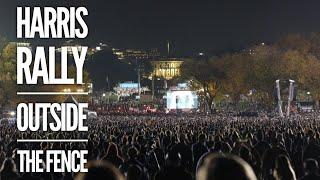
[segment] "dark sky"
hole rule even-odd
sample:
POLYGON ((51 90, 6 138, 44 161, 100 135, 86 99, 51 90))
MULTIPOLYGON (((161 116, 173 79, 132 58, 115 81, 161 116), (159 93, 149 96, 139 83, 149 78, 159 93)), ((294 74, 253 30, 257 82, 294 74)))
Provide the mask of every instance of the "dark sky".
POLYGON ((180 55, 187 55, 204 50, 209 50, 213 52, 217 52, 240 49, 262 42, 271 43, 280 37, 290 33, 298 33, 320 32, 320 1, 298 0, 216 0, 207 1, 195 0, 190 1, 182 0, 130 0, 126 1, 116 0, 56 0, 52 3, 53 0, 1 0, 0 13, 0 33, 10 39, 15 37, 16 5, 77 6, 86 6, 89 11, 89 16, 87 20, 90 33, 86 41, 93 42, 101 41, 110 43, 116 47, 122 47, 143 48, 152 47, 165 48, 165 43, 168 39, 172 42, 175 54, 180 55))

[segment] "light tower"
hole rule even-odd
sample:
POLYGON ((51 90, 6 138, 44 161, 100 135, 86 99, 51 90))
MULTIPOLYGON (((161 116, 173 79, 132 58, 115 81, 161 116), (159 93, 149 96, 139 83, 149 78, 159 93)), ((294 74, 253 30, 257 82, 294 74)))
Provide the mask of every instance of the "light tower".
POLYGON ((170 57, 170 41, 168 39, 167 44, 167 56, 170 57))

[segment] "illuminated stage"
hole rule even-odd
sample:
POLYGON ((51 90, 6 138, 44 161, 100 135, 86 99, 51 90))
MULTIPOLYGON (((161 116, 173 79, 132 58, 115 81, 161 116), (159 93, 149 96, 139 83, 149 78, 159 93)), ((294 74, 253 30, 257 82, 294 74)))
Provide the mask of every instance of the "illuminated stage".
POLYGON ((166 95, 167 103, 167 109, 170 110, 175 110, 177 109, 186 111, 191 110, 198 108, 198 98, 197 94, 193 91, 185 90, 174 90, 172 91, 168 91, 166 95))

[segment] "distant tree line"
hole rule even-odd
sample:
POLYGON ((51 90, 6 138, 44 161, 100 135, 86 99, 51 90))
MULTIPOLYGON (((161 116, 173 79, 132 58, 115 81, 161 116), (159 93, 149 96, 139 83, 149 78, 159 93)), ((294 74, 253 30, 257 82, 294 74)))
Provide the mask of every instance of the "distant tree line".
POLYGON ((259 101, 268 105, 274 103, 274 93, 275 79, 286 80, 291 79, 295 80, 300 90, 305 90, 310 92, 317 103, 320 99, 320 33, 313 33, 308 35, 295 34, 291 34, 270 45, 260 44, 236 53, 231 53, 216 57, 206 57, 188 60, 182 64, 182 78, 190 80, 192 88, 198 91, 200 95, 204 98, 209 107, 213 108, 212 104, 214 100, 222 97, 227 94, 231 100, 235 103, 239 101, 241 95, 246 95, 251 90, 255 90, 255 98, 259 101))

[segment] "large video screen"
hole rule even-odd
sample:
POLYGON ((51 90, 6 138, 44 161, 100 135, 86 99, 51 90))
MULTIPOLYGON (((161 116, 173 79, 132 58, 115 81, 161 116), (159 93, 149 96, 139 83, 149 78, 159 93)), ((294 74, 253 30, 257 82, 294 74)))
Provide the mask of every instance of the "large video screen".
POLYGON ((193 109, 198 107, 198 97, 195 92, 191 91, 168 91, 166 96, 167 100, 167 109, 193 109))

